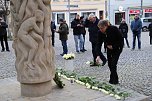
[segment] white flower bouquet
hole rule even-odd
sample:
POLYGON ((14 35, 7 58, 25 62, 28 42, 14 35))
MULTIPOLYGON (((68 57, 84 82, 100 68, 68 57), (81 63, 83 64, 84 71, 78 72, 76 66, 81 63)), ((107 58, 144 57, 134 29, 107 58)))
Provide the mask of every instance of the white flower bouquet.
POLYGON ((69 60, 74 59, 75 58, 75 54, 71 53, 69 54, 64 54, 63 57, 64 59, 69 60))

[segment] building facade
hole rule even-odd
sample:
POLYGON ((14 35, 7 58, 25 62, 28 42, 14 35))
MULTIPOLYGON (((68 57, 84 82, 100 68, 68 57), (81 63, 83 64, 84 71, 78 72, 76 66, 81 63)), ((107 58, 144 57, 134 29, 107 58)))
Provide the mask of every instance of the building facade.
POLYGON ((69 25, 70 23, 73 19, 74 19, 76 14, 80 14, 78 15, 83 16, 86 18, 90 13, 94 13, 97 17, 101 19, 105 18, 105 0, 54 0, 51 2, 52 16, 52 20, 54 20, 57 26, 59 23, 59 19, 63 18, 63 20, 64 18, 69 25))
POLYGON ((127 23, 130 23, 133 19, 134 15, 137 14, 143 17, 152 17, 152 0, 107 0, 107 10, 108 14, 107 12, 107 17, 110 21, 111 23, 115 25, 119 25, 122 19, 122 18, 126 20, 127 23), (141 3, 142 5, 142 11, 141 8, 141 3))

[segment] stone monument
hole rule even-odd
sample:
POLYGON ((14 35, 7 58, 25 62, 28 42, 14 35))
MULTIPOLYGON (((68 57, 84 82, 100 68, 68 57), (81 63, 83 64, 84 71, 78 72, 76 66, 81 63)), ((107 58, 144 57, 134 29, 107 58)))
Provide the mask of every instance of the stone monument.
POLYGON ((42 96, 47 94, 51 92, 51 83, 55 74, 54 57, 54 51, 51 42, 50 19, 51 9, 50 4, 50 0, 11 0, 10 3, 11 11, 11 15, 13 30, 13 35, 14 39, 13 43, 13 47, 15 51, 16 59, 15 66, 17 73, 17 80, 20 82, 21 86, 21 94, 22 96, 33 97, 42 96))

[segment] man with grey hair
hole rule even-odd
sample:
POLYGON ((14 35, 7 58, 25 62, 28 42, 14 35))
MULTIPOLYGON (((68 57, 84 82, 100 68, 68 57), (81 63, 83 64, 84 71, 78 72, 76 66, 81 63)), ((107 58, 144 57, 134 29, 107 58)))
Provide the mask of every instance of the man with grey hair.
MULTIPOLYGON (((93 57, 94 61, 93 59, 94 63, 92 64, 89 65, 91 66, 98 66, 97 62, 96 64, 97 53, 95 49, 97 44, 97 40, 98 34, 99 29, 97 25, 98 25, 99 20, 94 14, 90 14, 88 18, 89 19, 86 19, 85 23, 85 27, 88 27, 89 35, 89 42, 90 40, 92 47, 92 51, 93 57)), ((103 63, 102 64, 103 67, 105 65, 107 60, 106 59, 104 55, 102 53, 101 51, 99 55, 103 63)))
MULTIPOLYGON (((117 70, 117 63, 120 55, 123 49, 123 47, 124 43, 122 34, 116 26, 114 26, 110 25, 109 21, 107 20, 100 20, 98 24, 99 30, 100 28, 101 33, 99 33, 98 42, 96 43, 98 43, 96 48, 97 54, 98 54, 100 53, 101 49, 102 48, 100 48, 102 44, 99 43, 103 43, 101 41, 103 40, 101 36, 103 32, 105 35, 106 33, 106 38, 107 50, 107 54, 108 64, 111 74, 110 73, 110 78, 109 83, 113 84, 117 84, 119 83, 118 79, 117 70)), ((96 60, 97 64, 98 63, 100 59, 100 58, 99 54, 97 57, 96 60)))

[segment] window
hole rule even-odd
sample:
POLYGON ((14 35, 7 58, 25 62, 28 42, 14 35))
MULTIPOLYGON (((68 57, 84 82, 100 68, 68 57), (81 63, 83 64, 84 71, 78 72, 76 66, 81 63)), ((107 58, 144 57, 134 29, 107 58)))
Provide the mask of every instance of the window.
POLYGON ((61 19, 65 19, 65 14, 63 13, 59 14, 57 14, 57 24, 59 24, 59 20, 61 19))
POLYGON ((89 14, 93 13, 95 16, 95 12, 82 12, 82 14, 80 15, 84 16, 84 20, 85 19, 89 16, 89 14))
POLYGON ((72 22, 75 17, 77 14, 78 13, 70 13, 70 22, 72 22))

